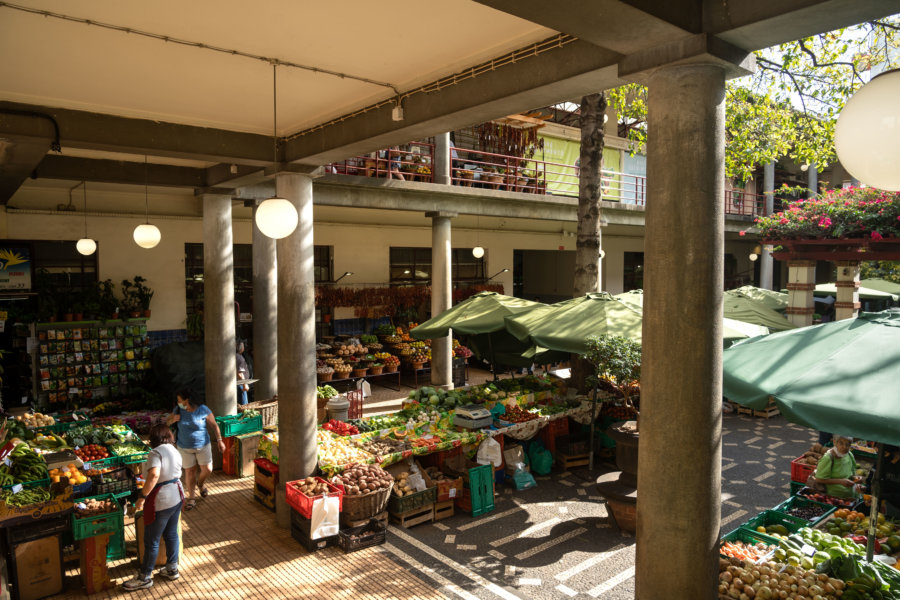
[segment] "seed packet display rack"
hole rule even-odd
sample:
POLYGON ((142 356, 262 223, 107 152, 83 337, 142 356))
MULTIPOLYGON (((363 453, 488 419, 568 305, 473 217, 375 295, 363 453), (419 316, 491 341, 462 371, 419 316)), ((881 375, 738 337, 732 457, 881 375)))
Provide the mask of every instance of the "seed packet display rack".
POLYGON ((88 321, 65 323, 43 323, 32 325, 32 335, 35 344, 32 356, 35 376, 33 393, 39 404, 44 406, 59 407, 75 396, 88 397, 119 394, 130 383, 139 380, 143 371, 150 369, 150 350, 146 319, 132 319, 125 321, 88 321))

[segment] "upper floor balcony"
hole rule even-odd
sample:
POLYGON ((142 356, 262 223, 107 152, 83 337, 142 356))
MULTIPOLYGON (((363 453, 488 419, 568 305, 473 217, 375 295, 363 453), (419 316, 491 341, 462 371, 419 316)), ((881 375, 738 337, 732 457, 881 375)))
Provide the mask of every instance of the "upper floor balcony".
MULTIPOLYGON (((531 194, 577 197, 579 184, 579 166, 491 153, 451 146, 451 164, 450 181, 452 185, 531 194)), ((357 156, 326 166, 329 173, 434 183, 434 145, 427 142, 412 142, 403 149, 396 148, 381 150, 366 156, 357 156)), ((646 206, 647 192, 647 177, 603 169, 602 174, 602 200, 638 206, 646 206)), ((738 189, 726 189, 724 199, 725 215, 755 217, 765 214, 765 196, 738 189)))

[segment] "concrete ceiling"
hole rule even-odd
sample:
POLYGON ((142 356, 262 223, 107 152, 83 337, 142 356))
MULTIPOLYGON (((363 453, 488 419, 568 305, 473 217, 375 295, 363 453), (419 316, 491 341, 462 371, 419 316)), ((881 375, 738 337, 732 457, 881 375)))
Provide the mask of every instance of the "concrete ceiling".
POLYGON ((28 176, 142 184, 149 177, 141 159, 149 154, 151 184, 184 187, 234 187, 262 180, 262 169, 272 163, 273 66, 260 60, 177 43, 175 39, 299 64, 370 80, 366 81, 286 66, 278 67, 278 162, 317 165, 611 87, 668 61, 717 60, 738 76, 749 64, 744 57, 752 50, 900 11, 899 0, 675 0, 663 4, 649 0, 567 0, 552 4, 537 0, 462 0, 392 1, 375 5, 343 1, 320 3, 274 0, 260 4, 230 0, 160 1, 148 4, 102 0, 21 0, 0 5, 0 200, 5 204, 28 176), (399 95, 405 112, 404 121, 392 121, 391 110, 399 95), (48 153, 55 136, 58 125, 62 154, 48 153), (40 12, 56 13, 95 24, 57 18, 40 12), (95 23, 133 30, 114 30, 95 23))

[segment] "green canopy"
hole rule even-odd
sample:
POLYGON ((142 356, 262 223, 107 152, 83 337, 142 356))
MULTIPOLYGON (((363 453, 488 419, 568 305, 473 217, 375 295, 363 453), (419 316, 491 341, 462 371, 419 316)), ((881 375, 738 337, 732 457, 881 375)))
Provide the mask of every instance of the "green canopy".
POLYGON ((759 302, 768 308, 778 311, 783 311, 788 305, 788 294, 776 291, 760 288, 753 286, 747 285, 735 289, 726 291, 726 294, 743 296, 759 302))
POLYGON ((539 347, 566 353, 585 354, 587 350, 587 340, 590 336, 606 334, 623 336, 641 342, 642 314, 617 300, 607 293, 593 293, 547 306, 543 306, 516 316, 510 316, 505 318, 508 331, 520 340, 530 339, 532 344, 539 347))
POLYGON ((493 292, 481 292, 476 294, 414 328, 410 332, 411 337, 421 340, 446 336, 450 328, 456 333, 465 334, 482 334, 505 330, 504 317, 530 311, 538 307, 547 307, 543 303, 507 296, 493 292))
POLYGON ((859 317, 781 332, 740 342, 723 352, 723 395, 729 399, 754 409, 763 409, 771 395, 784 416, 790 421, 816 429, 900 446, 900 403, 894 387, 900 378, 900 311, 889 310, 876 313, 862 313, 859 317))
POLYGON ((724 293, 723 298, 723 313, 725 318, 763 326, 772 331, 782 331, 796 327, 779 313, 768 307, 762 302, 740 294, 724 293))
POLYGON ((900 284, 882 279, 874 278, 870 279, 862 279, 860 285, 866 288, 896 295, 900 295, 900 284))
MULTIPOLYGON (((869 300, 897 301, 900 296, 891 293, 860 286, 858 289, 860 299, 869 300)), ((835 283, 817 284, 814 291, 814 296, 836 296, 837 290, 835 283)))
MULTIPOLYGON (((764 326, 727 318, 723 318, 723 338, 727 346, 739 339, 743 339, 760 335, 765 335, 769 333, 769 329, 764 326)), ((643 310, 643 295, 642 290, 632 290, 613 297, 640 312, 643 310)))

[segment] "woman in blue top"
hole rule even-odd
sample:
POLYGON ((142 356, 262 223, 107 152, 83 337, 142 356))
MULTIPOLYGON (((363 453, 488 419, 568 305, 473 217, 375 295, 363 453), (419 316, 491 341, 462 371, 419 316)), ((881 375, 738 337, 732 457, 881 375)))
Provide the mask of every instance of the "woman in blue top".
POLYGON ((192 392, 186 388, 177 392, 177 406, 167 420, 168 426, 177 423, 176 445, 182 457, 182 462, 185 478, 185 487, 189 497, 184 504, 184 511, 192 510, 196 506, 195 489, 195 479, 201 495, 204 499, 209 493, 204 484, 211 472, 213 463, 209 430, 214 431, 220 452, 224 454, 225 446, 220 430, 210 409, 205 404, 195 404, 192 400, 192 392), (199 476, 195 476, 196 467, 199 467, 199 476))

